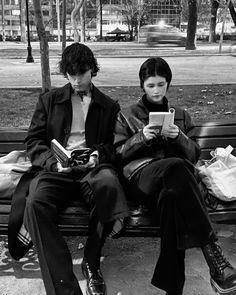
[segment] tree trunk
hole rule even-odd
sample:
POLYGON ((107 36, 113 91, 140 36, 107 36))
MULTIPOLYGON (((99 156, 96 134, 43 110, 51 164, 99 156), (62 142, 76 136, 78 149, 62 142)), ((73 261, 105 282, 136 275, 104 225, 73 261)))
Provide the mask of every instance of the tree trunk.
POLYGON ((99 13, 100 27, 100 39, 104 38, 103 37, 102 26, 102 18, 103 20, 102 15, 102 0, 99 0, 99 13))
POLYGON ((195 41, 195 37, 197 25, 197 0, 188 0, 188 9, 189 13, 188 18, 187 35, 186 46, 185 50, 195 50, 196 48, 195 41))
POLYGON ((49 56, 49 48, 44 25, 41 7, 41 2, 37 0, 33 0, 34 11, 35 17, 35 21, 38 35, 40 43, 41 66, 42 86, 42 91, 43 93, 48 91, 51 90, 51 79, 50 75, 49 56))
POLYGON ((80 40, 80 38, 78 30, 78 21, 80 13, 80 10, 84 2, 84 0, 74 0, 74 8, 71 13, 71 21, 74 32, 74 42, 79 42, 80 40))
POLYGON ((219 6, 219 2, 216 0, 211 0, 211 14, 210 25, 209 42, 216 42, 216 36, 215 29, 216 27, 217 13, 219 6))
POLYGON ((4 0, 1 0, 1 4, 2 16, 2 34, 3 42, 5 42, 5 12, 4 14, 5 10, 4 0))
POLYGON ((236 26, 236 13, 233 3, 232 5, 232 1, 230 1, 229 4, 228 8, 229 8, 230 13, 235 26, 236 26))
POLYGON ((81 28, 81 42, 85 42, 85 2, 84 2, 80 10, 80 14, 81 28))
POLYGON ((62 7, 62 53, 66 47, 66 0, 63 0, 62 7))
POLYGON ((53 35, 53 16, 54 18, 53 13, 53 0, 50 0, 49 3, 49 15, 50 19, 49 28, 50 34, 53 35))
POLYGON ((25 14, 26 14, 25 7, 25 0, 21 0, 19 1, 20 13, 20 25, 21 37, 21 41, 22 43, 26 43, 27 40, 26 35, 26 23, 25 25, 26 21, 25 14))

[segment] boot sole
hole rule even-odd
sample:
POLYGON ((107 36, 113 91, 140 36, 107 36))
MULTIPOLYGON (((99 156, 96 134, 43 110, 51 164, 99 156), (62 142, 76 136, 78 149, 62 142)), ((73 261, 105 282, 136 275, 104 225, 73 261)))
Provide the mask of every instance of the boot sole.
POLYGON ((236 286, 233 287, 226 290, 219 287, 219 286, 211 277, 210 281, 212 288, 217 294, 222 295, 236 295, 236 286))

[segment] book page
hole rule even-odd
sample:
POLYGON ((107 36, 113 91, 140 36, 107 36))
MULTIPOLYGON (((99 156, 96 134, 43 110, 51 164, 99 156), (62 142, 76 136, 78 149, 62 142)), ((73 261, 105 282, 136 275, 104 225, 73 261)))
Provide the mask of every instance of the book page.
POLYGON ((174 124, 175 109, 174 108, 170 108, 169 112, 150 112, 149 115, 149 124, 152 124, 154 129, 159 133, 161 134, 162 130, 168 128, 168 126, 174 124))
POLYGON ((66 150, 56 139, 53 139, 51 142, 51 149, 57 160, 61 163, 62 167, 66 167, 68 166, 68 162, 71 156, 71 152, 66 150))

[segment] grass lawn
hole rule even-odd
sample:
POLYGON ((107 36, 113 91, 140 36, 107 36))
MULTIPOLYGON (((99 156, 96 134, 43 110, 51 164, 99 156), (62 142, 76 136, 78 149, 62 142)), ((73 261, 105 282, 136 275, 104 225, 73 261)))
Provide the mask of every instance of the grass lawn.
MULTIPOLYGON (((236 84, 230 84, 226 85, 202 85, 180 86, 171 86, 169 90, 169 100, 171 104, 184 108, 189 112, 196 122, 198 121, 213 120, 236 120, 236 84)), ((28 127, 30 122, 31 118, 40 90, 41 89, 6 89, 2 88, 0 91, 0 127, 28 127)), ((133 103, 143 94, 139 87, 100 87, 100 90, 114 99, 118 100, 123 110, 133 103)))

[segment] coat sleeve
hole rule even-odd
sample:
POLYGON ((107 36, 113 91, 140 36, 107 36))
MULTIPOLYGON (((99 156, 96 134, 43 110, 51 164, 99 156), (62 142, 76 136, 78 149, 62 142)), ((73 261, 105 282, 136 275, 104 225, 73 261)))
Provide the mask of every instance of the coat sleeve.
POLYGON ((25 142, 27 152, 32 164, 35 168, 42 169, 49 171, 54 171, 57 161, 51 152, 50 145, 47 141, 47 136, 46 132, 47 124, 47 111, 45 106, 43 102, 43 95, 40 95, 34 112, 25 142))
POLYGON ((148 146, 148 144, 146 143, 144 135, 142 130, 144 126, 140 126, 140 122, 137 121, 136 124, 131 126, 126 118, 121 111, 118 115, 115 128, 114 144, 115 146, 117 155, 124 160, 128 159, 128 158, 132 157, 141 150, 148 146))
POLYGON ((180 129, 179 134, 177 138, 173 140, 169 139, 169 143, 171 147, 171 148, 177 156, 187 159, 194 164, 198 161, 201 151, 199 145, 195 142, 194 137, 194 129, 195 127, 191 118, 189 114, 188 114, 185 110, 183 114, 184 116, 184 130, 180 129))

